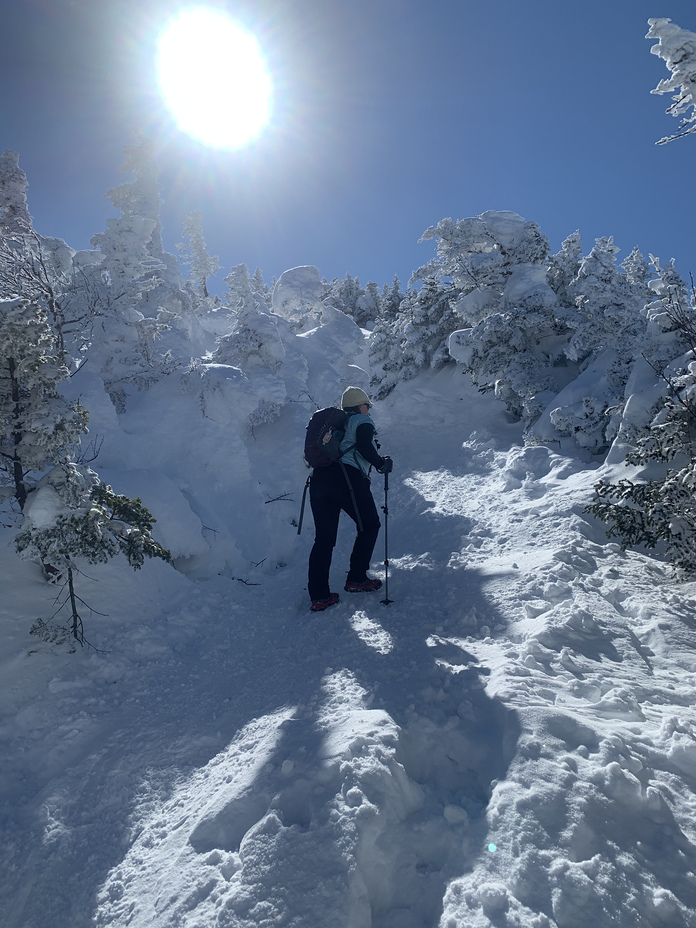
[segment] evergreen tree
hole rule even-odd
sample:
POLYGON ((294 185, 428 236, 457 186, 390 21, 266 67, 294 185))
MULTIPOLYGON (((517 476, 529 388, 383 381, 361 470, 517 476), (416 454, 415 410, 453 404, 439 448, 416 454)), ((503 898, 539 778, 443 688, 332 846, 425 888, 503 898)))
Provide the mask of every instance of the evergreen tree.
POLYGON ((361 288, 359 278, 354 278, 348 273, 344 279, 334 278, 326 287, 325 302, 351 317, 357 324, 361 324, 358 319, 362 312, 358 308, 358 301, 364 292, 361 288))
POLYGON ((78 255, 61 239, 41 236, 34 230, 26 201, 27 177, 20 168, 17 153, 5 151, 0 158, 0 291, 9 296, 24 297, 39 304, 45 312, 58 342, 59 349, 74 363, 78 362, 89 339, 93 318, 101 312, 100 283, 93 272, 94 256, 85 261, 85 252, 78 255))
POLYGON ((262 301, 257 295, 245 263, 233 268, 224 280, 228 287, 228 298, 237 315, 231 332, 218 340, 218 345, 213 355, 214 362, 238 367, 246 372, 261 366, 275 372, 279 371, 285 357, 285 349, 279 333, 275 316, 265 311, 262 301))
POLYGON ((160 258, 164 252, 162 241, 162 225, 160 219, 161 196, 158 181, 158 170, 155 158, 155 142, 141 133, 137 133, 135 143, 124 147, 126 160, 119 170, 122 173, 130 173, 134 175, 134 179, 107 190, 106 196, 124 217, 139 217, 152 223, 151 231, 147 240, 147 252, 151 257, 160 258))
POLYGON ((57 349, 55 337, 48 323, 45 313, 37 303, 22 298, 0 301, 0 477, 13 487, 13 494, 23 510, 30 489, 37 476, 48 466, 69 461, 81 433, 86 431, 87 416, 79 406, 67 403, 59 393, 58 384, 70 376, 57 349))
POLYGON ((127 161, 121 169, 135 173, 135 179, 110 190, 107 195, 122 212, 120 218, 107 220, 107 230, 92 237, 91 242, 101 253, 103 315, 94 329, 90 350, 91 363, 100 373, 113 402, 121 412, 125 407, 127 388, 131 385, 141 390, 175 370, 179 363, 170 351, 158 351, 154 343, 168 332, 185 302, 180 287, 180 278, 176 258, 164 253, 161 244, 160 201, 152 142, 140 136, 137 144, 126 148, 127 161))
POLYGON ((566 356, 572 361, 582 361, 597 351, 609 348, 632 358, 645 330, 645 321, 642 312, 650 293, 641 269, 642 255, 634 250, 629 266, 634 274, 638 273, 638 280, 620 272, 616 264, 616 255, 619 250, 611 237, 597 239, 592 251, 581 262, 576 275, 567 288, 568 293, 575 303, 574 309, 561 314, 574 333, 565 349, 566 356))
POLYGON ((657 278, 649 282, 649 289, 653 296, 652 302, 645 307, 645 314, 651 332, 660 344, 658 351, 667 351, 666 361, 681 353, 677 349, 678 345, 685 345, 685 333, 689 331, 689 326, 683 322, 690 316, 692 298, 687 290, 687 286, 678 273, 673 259, 664 267, 658 258, 651 255, 651 263, 657 278), (673 338, 668 336, 673 332, 673 338))
POLYGON ((621 266, 625 273, 628 281, 633 285, 645 288, 644 292, 646 299, 649 297, 650 291, 648 280, 651 276, 651 271, 650 266, 641 253, 636 245, 633 250, 622 263, 621 266))
MULTIPOLYGON (((530 424, 538 417, 549 398, 559 390, 565 378, 563 348, 570 334, 566 324, 557 317, 555 295, 546 283, 546 266, 521 264, 507 279, 505 289, 497 301, 498 312, 488 312, 471 327, 454 332, 449 341, 449 352, 463 365, 482 392, 492 391, 506 406, 511 415, 530 424)), ((490 299, 492 291, 485 298, 490 299)))
POLYGON ((0 156, 0 231, 3 235, 24 234, 32 230, 32 220, 28 210, 26 194, 27 180, 26 175, 19 165, 19 156, 16 152, 9 150, 4 150, 0 156))
MULTIPOLYGON (((491 325, 487 324, 473 332, 461 334, 462 325, 472 328, 484 322, 486 318, 512 306, 527 282, 520 268, 536 268, 533 303, 537 302, 538 291, 545 291, 542 301, 546 306, 550 289, 536 278, 544 275, 549 251, 548 243, 535 223, 527 222, 515 213, 491 211, 474 218, 459 220, 445 219, 425 232, 420 241, 437 239, 437 256, 413 275, 412 283, 422 281, 421 295, 411 289, 394 322, 380 321, 375 328, 371 358, 379 366, 372 379, 381 396, 389 392, 404 371, 410 377, 423 363, 438 366, 448 358, 450 336, 457 331, 458 345, 467 368, 477 379, 476 364, 484 352, 470 351, 463 343, 480 337, 487 343, 492 333, 491 325), (507 304, 503 304, 507 287, 507 304)), ((511 341, 505 349, 505 325, 499 334, 503 340, 496 355, 499 359, 518 352, 511 341)), ((509 335, 514 340, 518 327, 514 320, 509 335)), ((508 316, 495 317, 507 323, 508 316)), ((512 395, 508 390, 505 394, 508 402, 512 395)), ((522 301, 530 299, 526 290, 522 301)))
POLYGON ((395 275, 391 287, 386 284, 383 287, 380 303, 380 315, 382 320, 392 321, 396 318, 405 295, 402 291, 400 282, 398 276, 395 275))
POLYGON ((126 159, 119 171, 133 174, 135 178, 108 190, 106 196, 121 213, 120 218, 107 220, 107 230, 94 236, 90 241, 103 252, 105 264, 111 278, 114 299, 126 288, 134 289, 141 304, 141 310, 145 315, 156 316, 161 305, 169 303, 173 296, 180 298, 180 273, 176 257, 165 252, 162 243, 162 226, 160 218, 161 195, 158 180, 158 168, 155 158, 155 142, 138 132, 135 143, 124 148, 126 159))
POLYGON ((569 286, 576 276, 580 268, 582 249, 582 243, 580 235, 578 230, 567 237, 562 244, 561 251, 550 257, 548 263, 547 282, 556 295, 559 307, 570 307, 574 306, 574 300, 569 291, 569 286))
POLYGON ((489 211, 478 217, 454 221, 449 218, 426 230, 420 241, 437 239, 437 257, 413 275, 414 282, 432 274, 441 280, 449 280, 457 293, 457 310, 464 323, 474 325, 489 313, 497 310, 498 301, 515 266, 521 264, 546 265, 549 253, 549 244, 536 223, 526 221, 515 213, 489 211))
POLYGON ((453 307, 453 288, 441 282, 433 275, 424 279, 420 290, 412 289, 402 302, 397 317, 391 321, 383 316, 377 320, 370 343, 370 359, 373 370, 372 384, 376 389, 375 397, 381 399, 388 395, 399 381, 411 379, 424 367, 438 368, 452 360, 446 347, 448 336, 456 329, 460 321, 453 307))
POLYGON ((634 432, 635 449, 626 455, 626 464, 639 466, 657 462, 670 465, 663 478, 645 481, 626 479, 613 483, 601 480, 595 486, 595 497, 588 510, 608 524, 607 535, 620 539, 623 547, 642 546, 650 550, 663 543, 666 557, 676 569, 691 575, 696 571, 696 293, 686 294, 675 278, 676 273, 670 264, 659 283, 656 316, 662 330, 686 352, 666 366, 653 361, 653 368, 665 386, 666 394, 653 410, 651 420, 645 427, 634 432))
POLYGON ((381 314, 381 298, 377 284, 371 281, 369 281, 364 289, 357 299, 354 320, 360 327, 365 328, 376 321, 381 314))
POLYGON ((264 308, 270 312, 272 305, 272 288, 265 284, 262 271, 257 267, 250 279, 250 284, 255 297, 261 300, 264 308))
POLYGON ((190 272, 189 283, 200 301, 207 301, 209 297, 207 286, 207 281, 216 274, 219 267, 219 257, 212 257, 208 252, 202 229, 202 211, 193 211, 188 214, 183 228, 182 237, 189 240, 176 246, 184 257, 184 262, 189 266, 190 272))
POLYGON ((45 570, 57 582, 62 579, 67 592, 58 612, 67 606, 71 622, 67 628, 40 621, 31 630, 45 640, 58 641, 70 635, 80 643, 84 643, 84 627, 78 604, 84 604, 75 589, 75 578, 81 562, 92 564, 105 563, 117 554, 123 554, 133 569, 141 569, 146 558, 157 557, 169 562, 171 554, 152 538, 151 531, 155 519, 139 499, 131 499, 117 494, 88 468, 68 463, 53 469, 41 479, 28 501, 23 525, 15 540, 17 550, 23 557, 40 562, 45 570))
POLYGON ((648 19, 650 28, 646 38, 658 38, 658 43, 651 48, 651 53, 662 58, 671 72, 670 78, 661 80, 652 93, 657 94, 671 93, 674 102, 665 110, 670 116, 681 117, 679 130, 673 135, 660 139, 658 145, 683 137, 696 131, 696 34, 673 24, 669 18, 648 19))

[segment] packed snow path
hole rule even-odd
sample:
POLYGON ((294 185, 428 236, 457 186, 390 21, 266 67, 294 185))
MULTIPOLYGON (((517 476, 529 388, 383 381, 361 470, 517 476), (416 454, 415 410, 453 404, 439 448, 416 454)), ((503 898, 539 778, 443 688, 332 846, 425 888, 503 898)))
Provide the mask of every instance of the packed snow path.
MULTIPOLYGON (((92 926, 263 928, 454 928, 696 925, 694 640, 694 584, 674 584, 660 565, 636 554, 622 554, 581 511, 598 473, 545 447, 522 448, 519 427, 506 424, 498 408, 466 391, 448 374, 410 384, 390 406, 375 411, 385 448, 396 460, 389 501, 392 605, 383 606, 378 596, 342 596, 341 605, 318 616, 309 613, 303 588, 311 522, 286 566, 195 584, 154 563, 133 578, 110 567, 90 600, 113 614, 99 633, 110 653, 67 653, 26 643, 26 631, 47 593, 30 568, 3 554, 3 590, 22 580, 26 593, 8 606, 2 739, 9 749, 3 761, 2 902, 7 928, 86 928, 92 926), (414 448, 411 421, 419 421, 420 439, 414 448)), ((334 557, 334 587, 340 590, 353 533, 346 523, 334 557)))

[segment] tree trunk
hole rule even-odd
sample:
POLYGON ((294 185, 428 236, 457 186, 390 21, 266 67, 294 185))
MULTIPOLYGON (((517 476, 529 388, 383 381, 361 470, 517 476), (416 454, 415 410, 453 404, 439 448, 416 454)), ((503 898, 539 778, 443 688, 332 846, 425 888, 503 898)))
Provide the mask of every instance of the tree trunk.
POLYGON ((74 638, 82 645, 84 642, 84 633, 82 620, 77 610, 77 602, 74 587, 72 566, 68 566, 68 583, 69 595, 72 612, 72 633, 74 638))
POLYGON ((15 488, 15 495, 22 511, 26 502, 27 494, 22 463, 18 452, 18 448, 23 436, 21 421, 20 386, 16 374, 16 365, 13 358, 8 359, 12 398, 14 404, 13 417, 13 437, 14 449, 12 459, 15 488))

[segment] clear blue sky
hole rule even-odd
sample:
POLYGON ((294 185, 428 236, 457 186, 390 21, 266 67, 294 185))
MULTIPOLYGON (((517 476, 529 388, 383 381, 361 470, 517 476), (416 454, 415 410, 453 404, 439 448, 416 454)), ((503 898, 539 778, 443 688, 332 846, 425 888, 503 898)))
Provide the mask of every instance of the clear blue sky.
POLYGON ((683 278, 696 269, 694 224, 696 136, 657 147, 655 141, 677 129, 677 121, 663 113, 670 99, 649 93, 668 72, 645 38, 648 17, 665 17, 696 32, 696 4, 691 0, 476 0, 247 0, 208 5, 226 9, 259 38, 276 86, 275 119, 249 148, 235 152, 210 152, 180 133, 164 109, 156 83, 155 48, 162 25, 183 4, 159 0, 5 0, 0 8, 1 73, 0 148, 16 149, 29 180, 29 206, 39 233, 61 237, 79 249, 117 213, 103 194, 129 176, 119 175, 123 149, 139 126, 159 140, 165 247, 174 252, 187 211, 200 208, 210 252, 220 256, 223 277, 231 265, 260 266, 267 280, 298 264, 315 264, 326 278, 350 274, 382 284, 398 274, 403 282, 435 253, 432 243, 417 244, 424 230, 444 217, 461 218, 490 210, 511 209, 538 223, 556 251, 567 234, 579 228, 587 253, 598 235, 613 235, 623 260, 635 244, 665 261, 674 256, 683 278))

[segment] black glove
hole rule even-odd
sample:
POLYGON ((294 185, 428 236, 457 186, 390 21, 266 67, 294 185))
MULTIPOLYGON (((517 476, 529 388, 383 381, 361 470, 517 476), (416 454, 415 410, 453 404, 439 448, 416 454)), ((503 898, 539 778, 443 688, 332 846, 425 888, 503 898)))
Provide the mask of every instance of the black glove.
POLYGON ((392 459, 388 456, 384 456, 382 459, 382 464, 380 468, 378 468, 378 473, 383 474, 387 474, 392 472, 393 468, 393 463, 392 459))

